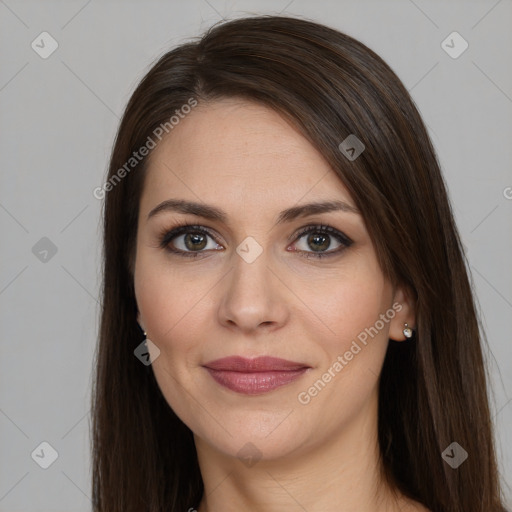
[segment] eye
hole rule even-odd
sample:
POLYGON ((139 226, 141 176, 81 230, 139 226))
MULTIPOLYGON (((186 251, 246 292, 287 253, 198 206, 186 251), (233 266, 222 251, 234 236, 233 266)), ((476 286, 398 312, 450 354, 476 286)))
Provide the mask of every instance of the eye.
POLYGON ((181 225, 169 231, 165 230, 160 239, 160 247, 174 253, 188 257, 196 257, 206 249, 213 250, 223 249, 222 247, 214 241, 210 232, 201 226, 193 225, 181 225), (212 238, 212 243, 208 244, 208 238, 212 238))
POLYGON ((351 245, 353 241, 341 232, 330 226, 318 225, 320 226, 309 226, 301 230, 297 235, 299 241, 303 240, 303 247, 298 250, 304 253, 303 257, 314 257, 318 258, 336 255, 340 253, 351 245), (313 251, 308 251, 308 247, 312 247, 313 251), (333 248, 333 241, 338 244, 333 248))
MULTIPOLYGON (((159 236, 159 246, 169 252, 186 257, 196 257, 207 250, 220 250, 224 248, 215 241, 212 233, 207 229, 198 225, 180 225, 170 230, 166 229, 159 236), (208 238, 212 239, 209 244, 208 238)), ((304 244, 302 248, 295 248, 292 252, 299 252, 301 256, 317 258, 338 255, 354 242, 341 232, 330 226, 315 225, 304 227, 293 239, 300 241, 304 238, 304 244), (332 249, 333 241, 339 245, 332 249), (313 250, 309 252, 308 248, 312 246, 313 250)))

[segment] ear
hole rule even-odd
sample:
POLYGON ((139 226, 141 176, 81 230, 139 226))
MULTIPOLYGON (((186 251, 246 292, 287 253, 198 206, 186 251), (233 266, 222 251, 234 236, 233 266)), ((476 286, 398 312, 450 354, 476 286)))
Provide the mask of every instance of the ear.
POLYGON ((405 323, 407 323, 409 328, 416 329, 416 320, 414 304, 412 297, 412 292, 403 286, 398 286, 395 290, 393 298, 393 308, 396 313, 394 317, 390 322, 389 337, 391 339, 399 342, 408 340, 403 333, 403 329, 405 328, 405 323))

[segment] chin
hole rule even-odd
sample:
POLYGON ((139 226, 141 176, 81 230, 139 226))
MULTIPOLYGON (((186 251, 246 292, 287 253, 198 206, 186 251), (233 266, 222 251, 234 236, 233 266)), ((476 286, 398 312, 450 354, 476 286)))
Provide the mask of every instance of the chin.
POLYGON ((295 431, 290 437, 290 432, 283 432, 279 434, 267 436, 261 435, 257 428, 253 430, 242 428, 238 431, 233 431, 232 438, 229 434, 219 437, 212 437, 211 432, 205 437, 200 434, 194 434, 197 444, 199 436, 201 441, 209 445, 214 450, 223 454, 228 457, 237 458, 247 466, 249 467, 260 461, 273 461, 285 459, 295 453, 303 443, 301 441, 301 435, 295 431))
POLYGON ((242 459, 246 457, 254 459, 271 461, 288 457, 292 455, 311 441, 317 439, 318 435, 313 427, 308 433, 308 426, 299 420, 297 413, 292 407, 280 407, 275 413, 261 408, 250 410, 245 406, 241 411, 232 410, 228 413, 212 408, 208 410, 214 418, 222 418, 221 422, 214 421, 211 416, 207 415, 200 418, 191 418, 187 424, 194 433, 197 442, 202 442, 227 456, 242 459))

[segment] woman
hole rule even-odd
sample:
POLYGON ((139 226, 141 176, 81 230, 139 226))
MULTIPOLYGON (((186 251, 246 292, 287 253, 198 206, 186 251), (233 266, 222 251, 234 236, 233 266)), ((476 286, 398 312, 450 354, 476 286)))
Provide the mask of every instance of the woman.
POLYGON ((231 21, 214 27, 198 41, 182 45, 163 56, 145 76, 130 99, 119 128, 105 185, 103 305, 93 404, 93 499, 95 511, 192 511, 245 510, 495 512, 504 510, 501 500, 478 322, 463 251, 435 153, 419 114, 402 83, 380 57, 354 38, 313 22, 285 17, 262 16, 231 21))

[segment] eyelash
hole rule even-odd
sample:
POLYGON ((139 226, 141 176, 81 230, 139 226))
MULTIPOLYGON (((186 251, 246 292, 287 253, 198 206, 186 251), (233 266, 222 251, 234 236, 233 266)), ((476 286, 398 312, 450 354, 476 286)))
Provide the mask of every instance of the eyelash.
MULTIPOLYGON (((337 255, 352 245, 353 241, 345 235, 331 226, 321 225, 311 225, 303 228, 296 234, 294 239, 298 240, 308 233, 317 233, 326 234, 333 237, 343 246, 328 252, 317 252, 301 251, 297 250, 297 253, 306 258, 322 258, 337 255)), ((197 257, 205 251, 183 251, 179 249, 172 249, 169 245, 173 239, 183 234, 191 233, 200 233, 208 236, 214 239, 213 233, 201 226, 189 224, 182 224, 171 229, 167 228, 162 231, 159 236, 159 247, 171 253, 186 257, 197 257)))

